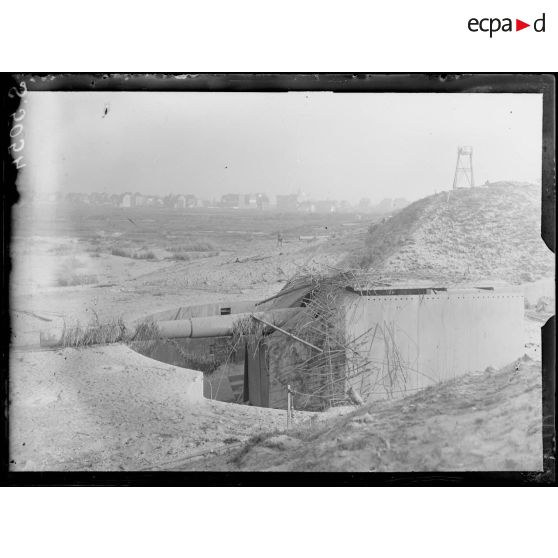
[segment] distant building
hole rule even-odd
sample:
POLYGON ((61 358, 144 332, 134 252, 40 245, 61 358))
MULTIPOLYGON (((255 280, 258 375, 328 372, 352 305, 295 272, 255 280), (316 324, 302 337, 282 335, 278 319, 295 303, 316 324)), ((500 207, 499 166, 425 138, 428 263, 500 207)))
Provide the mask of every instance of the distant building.
POLYGON ((171 194, 169 194, 162 199, 164 207, 172 208, 173 206, 174 196, 171 194))
POLYGON ((161 206, 163 205, 163 201, 160 197, 156 196, 147 196, 145 201, 145 205, 151 207, 156 207, 161 206))
POLYGON ((100 205, 110 204, 111 200, 109 194, 105 192, 95 192, 90 194, 89 198, 91 204, 100 205))
POLYGON ((236 208, 241 207, 241 196, 238 194, 226 194, 221 197, 221 204, 223 207, 236 208))
POLYGON ((298 194, 290 194, 286 195, 276 195, 277 209, 285 212, 293 212, 298 211, 299 207, 298 194))
POLYGON ((177 195, 175 196, 174 196, 172 205, 173 209, 184 209, 187 207, 187 203, 186 196, 184 195, 177 195))
POLYGON ((240 200, 242 208, 256 208, 256 204, 255 195, 253 194, 244 194, 246 195, 242 195, 240 200))
POLYGON ((157 205, 163 205, 169 208, 174 209, 183 209, 195 207, 197 206, 197 201, 196 197, 190 194, 186 195, 180 194, 177 195, 173 194, 169 194, 162 199, 158 199, 157 205))
POLYGON ((133 207, 140 207, 146 205, 146 201, 147 197, 141 194, 136 192, 133 196, 133 207))
POLYGON ((257 207, 261 210, 269 208, 270 204, 270 200, 268 196, 265 194, 257 194, 256 197, 256 203, 257 207))
POLYGON ((358 205, 360 211, 366 211, 370 210, 371 202, 370 198, 361 198, 358 205))
POLYGON ((81 204, 88 204, 90 203, 90 199, 88 194, 84 193, 68 193, 66 196, 66 201, 70 203, 81 204))
POLYGON ((316 214, 317 213, 334 213, 337 209, 337 201, 323 200, 321 201, 317 201, 313 202, 314 204, 316 214))
POLYGON ((185 197, 185 204, 186 208, 194 208, 198 206, 198 202, 197 198, 193 195, 188 193, 185 197))
POLYGON ((301 211, 305 213, 315 213, 316 211, 316 207, 313 201, 303 201, 298 204, 298 211, 301 211))
POLYGON ((257 209, 265 209, 269 207, 270 201, 267 195, 262 193, 251 193, 243 196, 241 201, 243 202, 242 207, 246 208, 257 209))
POLYGON ((110 196, 110 202, 113 206, 117 207, 121 205, 122 195, 118 194, 114 194, 110 196))
POLYGON ((134 204, 133 194, 129 193, 124 193, 121 198, 120 203, 120 207, 126 208, 130 208, 134 206, 133 204, 134 204))

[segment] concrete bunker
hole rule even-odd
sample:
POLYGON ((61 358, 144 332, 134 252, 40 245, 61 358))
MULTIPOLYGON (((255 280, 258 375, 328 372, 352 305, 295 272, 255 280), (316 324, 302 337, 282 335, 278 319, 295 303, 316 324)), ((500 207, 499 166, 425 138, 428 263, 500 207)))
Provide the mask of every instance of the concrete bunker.
MULTIPOLYGON (((244 353, 232 347, 228 336, 211 336, 191 337, 179 334, 171 337, 135 344, 133 348, 146 356, 169 364, 202 371, 204 376, 203 385, 203 393, 205 398, 238 403, 243 402, 244 366, 244 353)), ((152 314, 147 319, 158 323, 179 322, 192 319, 234 315, 254 311, 256 301, 234 301, 232 302, 219 302, 181 307, 152 314)))
POLYGON ((319 410, 357 400, 388 399, 402 397, 439 382, 449 380, 466 373, 505 366, 523 354, 523 324, 524 304, 521 290, 510 287, 447 288, 443 287, 367 287, 344 275, 331 278, 299 278, 290 282, 276 295, 264 301, 245 301, 192 306, 153 314, 163 339, 152 342, 147 355, 170 364, 204 370, 204 396, 209 398, 274 408, 287 408, 287 386, 291 387, 296 409, 319 410), (205 370, 208 360, 218 366, 205 370))
MULTIPOLYGON (((204 397, 221 401, 241 403, 245 401, 245 353, 244 340, 232 339, 236 321, 240 319, 251 319, 263 314, 257 307, 257 301, 233 301, 181 307, 152 314, 141 322, 145 323, 153 322, 157 327, 157 338, 131 343, 132 348, 145 356, 170 364, 203 372, 203 386, 204 397)), ((275 323, 280 323, 285 315, 292 315, 293 309, 271 311, 269 316, 275 323)))

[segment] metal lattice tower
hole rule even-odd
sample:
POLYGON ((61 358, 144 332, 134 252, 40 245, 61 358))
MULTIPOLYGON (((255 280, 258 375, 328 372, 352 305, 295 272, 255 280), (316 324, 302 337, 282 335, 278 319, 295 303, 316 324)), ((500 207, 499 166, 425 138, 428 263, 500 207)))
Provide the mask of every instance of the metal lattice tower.
POLYGON ((453 185, 453 189, 461 187, 474 187, 474 180, 472 158, 472 154, 473 150, 471 146, 460 146, 458 149, 457 160, 453 185))

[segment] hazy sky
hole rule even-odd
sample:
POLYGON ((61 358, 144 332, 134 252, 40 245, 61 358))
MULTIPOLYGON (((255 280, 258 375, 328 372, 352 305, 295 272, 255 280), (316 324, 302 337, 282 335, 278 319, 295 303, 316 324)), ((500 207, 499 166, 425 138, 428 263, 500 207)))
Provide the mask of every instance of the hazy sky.
POLYGON ((315 199, 344 199, 354 202, 365 196, 379 202, 383 197, 404 197, 410 200, 451 188, 458 145, 472 145, 476 182, 503 180, 537 181, 541 174, 542 95, 531 94, 405 94, 279 93, 31 92, 26 106, 24 158, 27 165, 20 185, 40 190, 128 192, 135 191, 146 193, 190 193, 208 199, 230 192, 265 192, 269 194, 303 192, 315 199))

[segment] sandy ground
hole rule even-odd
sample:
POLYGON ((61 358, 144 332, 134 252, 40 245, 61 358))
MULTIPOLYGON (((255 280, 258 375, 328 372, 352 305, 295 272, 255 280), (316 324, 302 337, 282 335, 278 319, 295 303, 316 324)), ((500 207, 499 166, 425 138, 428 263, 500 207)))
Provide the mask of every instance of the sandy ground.
POLYGON ((554 255, 546 246, 540 235, 541 186, 502 182, 492 184, 487 188, 460 189, 428 196, 411 204, 386 222, 371 226, 366 242, 366 249, 349 254, 348 260, 361 258, 362 262, 381 277, 404 280, 434 279, 445 284, 485 281, 518 284, 554 275, 554 255))
MULTIPOLYGON (((126 320, 133 320, 167 308, 223 300, 264 298, 278 291, 282 284, 275 279, 269 283, 261 280, 266 271, 259 256, 240 265, 229 254, 190 262, 144 261, 104 254, 92 259, 81 245, 66 237, 41 237, 20 247, 12 277, 12 349, 10 358, 10 466, 13 471, 84 470, 136 470, 165 467, 167 462, 186 459, 192 454, 244 441, 257 432, 278 428, 286 421, 285 412, 207 400, 195 404, 179 396, 189 387, 177 381, 167 365, 144 357, 123 346, 115 345, 53 351, 39 350, 39 332, 67 324, 101 322, 121 316, 126 320), (98 282, 91 285, 53 286, 53 279, 68 260, 80 262, 79 271, 94 274, 98 282), (227 264, 245 275, 246 288, 226 287, 227 264), (138 374, 158 374, 156 382, 144 385, 138 381, 138 374), (205 288, 186 287, 184 283, 201 274, 205 288), (260 280, 251 285, 250 274, 260 280), (214 277, 211 285, 204 277, 214 277)), ((260 252, 268 256, 308 250, 307 243, 276 248, 274 241, 261 241, 260 252)), ((239 251, 238 260, 255 256, 251 251, 239 251)))
POLYGON ((238 299, 254 300, 277 293, 288 276, 300 269, 333 264, 363 238, 352 231, 326 240, 298 241, 292 238, 280 247, 269 234, 212 255, 197 257, 191 261, 143 260, 87 251, 89 244, 71 237, 39 236, 16 239, 11 248, 16 255, 11 293, 12 347, 10 358, 10 468, 15 471, 78 470, 209 470, 268 469, 425 470, 429 467, 458 470, 470 468, 529 469, 538 467, 540 454, 540 328, 548 316, 529 310, 525 323, 525 352, 533 361, 524 361, 519 371, 471 375, 463 383, 440 388, 438 400, 431 393, 417 394, 418 399, 388 403, 376 409, 359 410, 353 418, 344 417, 352 408, 335 409, 321 415, 296 413, 301 433, 309 430, 322 437, 309 454, 291 432, 285 434, 286 412, 211 401, 196 402, 188 394, 194 383, 183 378, 189 372, 177 370, 116 345, 54 351, 37 350, 40 330, 78 322, 83 324, 117 318, 134 319, 159 311, 184 305, 238 299), (94 283, 64 286, 59 281, 72 275, 94 277, 94 283), (334 430, 326 434, 319 426, 330 420, 334 430), (382 440, 388 440, 390 449, 380 451, 382 440), (284 437, 272 442, 266 441, 270 434, 284 437))
POLYGON ((181 470, 383 472, 440 471, 542 471, 542 418, 540 364, 527 358, 500 371, 489 371, 466 375, 454 381, 428 388, 413 396, 397 401, 368 404, 344 416, 317 421, 311 420, 289 430, 284 429, 256 437, 239 449, 231 450, 210 459, 205 456, 181 465, 181 470))
MULTIPOLYGON (((307 458, 285 456, 285 449, 300 449, 298 442, 280 440, 272 452, 265 441, 261 454, 252 448, 261 444, 248 443, 250 458, 236 460, 241 445, 256 435, 266 437, 271 431, 285 436, 286 411, 205 400, 200 402, 188 396, 193 381, 184 374, 200 374, 169 366, 142 356, 121 345, 110 345, 80 349, 12 351, 10 383, 10 466, 13 471, 78 470, 247 470, 275 468, 295 470, 426 470, 430 467, 441 470, 533 470, 539 466, 538 457, 542 457, 540 361, 523 361, 519 371, 486 372, 470 375, 455 383, 433 388, 405 400, 382 404, 365 412, 359 410, 353 421, 332 426, 333 430, 307 458), (363 455, 377 450, 380 438, 399 450, 386 460, 361 463, 363 455), (353 433, 364 425, 373 429, 360 440, 353 439, 353 433), (400 449, 404 440, 412 440, 413 452, 400 449), (338 445, 341 453, 334 459, 328 453, 338 445), (373 417, 357 418, 368 413, 373 417)), ((526 353, 529 359, 540 359, 540 320, 527 319, 526 324, 526 353)), ((326 413, 296 413, 296 423, 315 425, 352 412, 354 408, 338 408, 326 413)))
POLYGON ((202 399, 202 373, 171 366, 146 358, 121 345, 80 349, 67 348, 59 351, 12 352, 13 373, 10 384, 10 468, 14 471, 137 470, 161 467, 198 451, 208 451, 216 446, 237 443, 264 429, 281 427, 285 421, 285 412, 216 402, 202 399))

